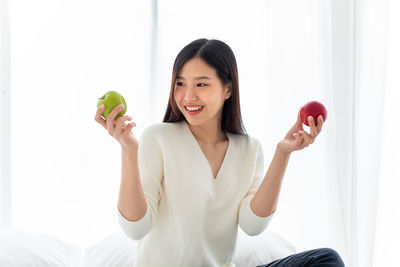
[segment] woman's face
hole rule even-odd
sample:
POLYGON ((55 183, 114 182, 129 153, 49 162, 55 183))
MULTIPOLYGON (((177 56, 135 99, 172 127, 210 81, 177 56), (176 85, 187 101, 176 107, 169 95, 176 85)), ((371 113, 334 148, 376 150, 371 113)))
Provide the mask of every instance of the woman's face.
POLYGON ((211 122, 219 123, 222 115, 222 110, 225 100, 231 96, 228 86, 224 86, 218 77, 215 69, 207 64, 198 56, 187 61, 182 68, 181 73, 176 79, 174 91, 174 98, 180 110, 188 122, 192 125, 200 125, 211 122), (189 111, 186 107, 201 107, 201 110, 193 112, 189 111))

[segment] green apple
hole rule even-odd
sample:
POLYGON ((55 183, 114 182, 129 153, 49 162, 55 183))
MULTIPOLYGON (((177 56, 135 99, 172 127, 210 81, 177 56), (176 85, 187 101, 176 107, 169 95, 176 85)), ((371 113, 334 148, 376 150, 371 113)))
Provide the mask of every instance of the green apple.
POLYGON ((124 106, 124 109, 116 115, 115 119, 116 119, 122 116, 126 113, 127 108, 125 100, 123 96, 117 92, 115 91, 108 91, 101 97, 97 103, 97 108, 99 108, 103 103, 105 106, 105 108, 102 114, 102 115, 105 119, 112 111, 115 107, 121 104, 125 105, 124 106))

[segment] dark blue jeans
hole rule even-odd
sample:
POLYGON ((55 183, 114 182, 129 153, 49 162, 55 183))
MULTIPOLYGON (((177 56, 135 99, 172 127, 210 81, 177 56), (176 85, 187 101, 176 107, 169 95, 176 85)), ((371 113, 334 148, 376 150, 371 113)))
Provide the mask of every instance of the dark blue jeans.
POLYGON ((295 254, 294 254, 282 259, 276 260, 268 264, 256 266, 259 267, 306 267, 310 266, 315 267, 343 267, 345 266, 339 254, 334 250, 330 248, 321 248, 317 249, 311 250, 295 254))

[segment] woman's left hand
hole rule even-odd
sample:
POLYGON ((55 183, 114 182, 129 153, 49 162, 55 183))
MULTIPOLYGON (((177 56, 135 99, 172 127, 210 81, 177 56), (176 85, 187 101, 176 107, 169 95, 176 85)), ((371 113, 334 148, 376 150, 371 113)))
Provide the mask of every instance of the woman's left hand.
POLYGON ((319 116, 317 126, 316 125, 311 115, 308 119, 310 127, 310 134, 304 131, 303 126, 302 119, 301 121, 300 110, 296 122, 286 135, 284 139, 279 142, 277 148, 281 152, 285 154, 289 154, 296 150, 300 150, 307 147, 315 141, 315 139, 321 131, 323 124, 323 119, 322 115, 319 116))

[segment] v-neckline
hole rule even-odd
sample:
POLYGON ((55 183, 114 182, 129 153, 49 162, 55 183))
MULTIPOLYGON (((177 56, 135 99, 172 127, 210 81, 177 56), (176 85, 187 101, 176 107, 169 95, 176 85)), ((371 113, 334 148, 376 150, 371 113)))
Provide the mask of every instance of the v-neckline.
POLYGON ((210 174, 209 175, 214 182, 220 180, 222 173, 226 164, 227 158, 229 157, 229 153, 232 141, 232 139, 230 133, 226 131, 225 133, 226 133, 228 140, 228 145, 225 153, 224 158, 218 171, 216 177, 214 177, 211 165, 210 164, 201 147, 194 136, 190 129, 187 121, 183 119, 183 123, 185 128, 188 133, 189 136, 200 155, 201 158, 208 168, 210 174))

